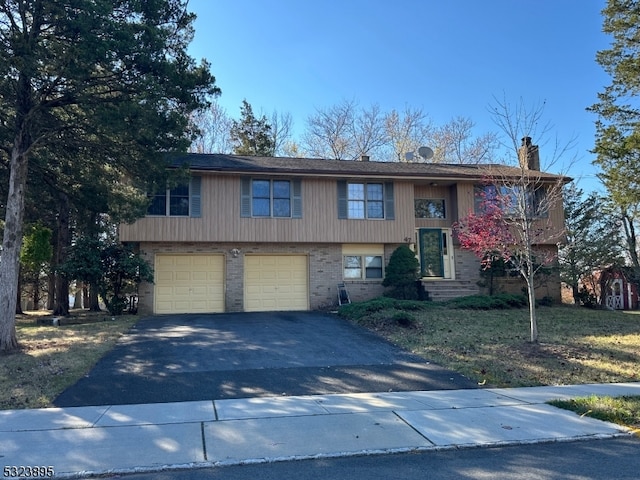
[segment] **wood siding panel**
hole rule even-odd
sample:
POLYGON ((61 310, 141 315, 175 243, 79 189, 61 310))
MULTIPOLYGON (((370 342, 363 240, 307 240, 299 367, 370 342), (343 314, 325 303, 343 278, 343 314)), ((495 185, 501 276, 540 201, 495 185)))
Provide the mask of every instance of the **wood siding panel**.
MULTIPOLYGON (((120 237, 122 241, 148 242, 246 242, 329 243, 403 243, 406 237, 413 238, 415 228, 445 228, 474 210, 474 182, 462 182, 452 186, 415 185, 410 181, 394 181, 395 220, 360 220, 338 219, 337 184, 334 178, 306 178, 302 180, 302 218, 241 218, 240 176, 215 175, 202 175, 201 203, 202 218, 172 217, 145 217, 130 225, 124 224, 120 226, 120 237), (447 206, 447 219, 415 219, 414 198, 444 198, 447 206)), ((561 235, 564 228, 562 205, 558 204, 550 213, 549 219, 555 234, 561 235)))
POLYGON ((240 176, 203 175, 201 196, 202 218, 158 217, 145 217, 130 225, 120 225, 120 237, 122 241, 167 242, 304 242, 389 243, 403 242, 404 237, 412 236, 415 225, 413 195, 414 186, 411 182, 394 182, 395 220, 341 220, 337 218, 337 188, 335 178, 302 179, 302 203, 303 215, 301 219, 285 218, 242 218, 240 212, 240 176))

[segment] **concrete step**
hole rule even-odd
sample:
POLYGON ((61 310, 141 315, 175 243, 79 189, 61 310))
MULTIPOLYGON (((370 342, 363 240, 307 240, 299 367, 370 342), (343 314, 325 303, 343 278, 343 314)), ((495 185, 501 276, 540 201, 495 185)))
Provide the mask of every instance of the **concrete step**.
POLYGON ((448 281, 442 281, 423 281, 422 283, 424 288, 429 294, 431 299, 435 301, 442 301, 460 297, 479 294, 481 289, 474 283, 469 281, 460 281, 456 280, 448 281))

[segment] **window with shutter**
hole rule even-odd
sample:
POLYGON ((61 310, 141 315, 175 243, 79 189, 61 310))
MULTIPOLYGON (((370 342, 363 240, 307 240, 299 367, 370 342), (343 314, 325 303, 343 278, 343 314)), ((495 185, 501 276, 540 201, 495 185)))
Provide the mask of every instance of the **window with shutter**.
POLYGON ((241 181, 241 217, 268 218, 302 218, 302 189, 300 180, 270 179, 243 177, 241 181))
POLYGON ((395 216, 393 182, 381 183, 368 183, 350 182, 339 180, 337 186, 338 219, 380 219, 393 220, 395 216))

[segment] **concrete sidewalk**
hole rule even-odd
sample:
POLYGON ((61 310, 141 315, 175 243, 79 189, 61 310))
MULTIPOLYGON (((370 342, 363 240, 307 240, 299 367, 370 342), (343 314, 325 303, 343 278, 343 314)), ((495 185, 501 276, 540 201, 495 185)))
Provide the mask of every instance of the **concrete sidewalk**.
POLYGON ((597 395, 640 395, 640 382, 634 383, 500 389, 483 389, 254 398, 140 405, 97 406, 5 411, 0 411, 0 460, 3 467, 52 467, 56 478, 78 478, 98 474, 152 471, 286 460, 482 446, 487 446, 602 438, 629 435, 629 431, 619 426, 574 414, 545 404, 547 400, 597 395))

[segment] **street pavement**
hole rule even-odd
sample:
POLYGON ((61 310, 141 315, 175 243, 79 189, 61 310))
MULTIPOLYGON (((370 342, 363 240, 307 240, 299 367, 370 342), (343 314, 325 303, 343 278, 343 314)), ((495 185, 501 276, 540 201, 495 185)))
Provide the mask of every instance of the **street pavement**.
POLYGON ((639 383, 535 387, 508 389, 474 389, 259 397, 142 404, 89 406, 27 410, 0 411, 0 457, 5 477, 27 476, 33 478, 34 466, 58 478, 82 478, 92 475, 120 474, 306 459, 344 457, 348 456, 584 440, 631 436, 629 429, 549 406, 546 401, 594 395, 640 395, 639 383))

